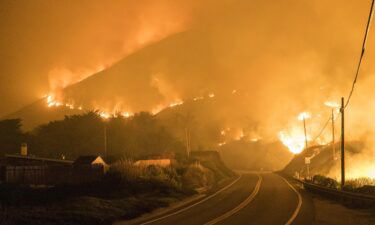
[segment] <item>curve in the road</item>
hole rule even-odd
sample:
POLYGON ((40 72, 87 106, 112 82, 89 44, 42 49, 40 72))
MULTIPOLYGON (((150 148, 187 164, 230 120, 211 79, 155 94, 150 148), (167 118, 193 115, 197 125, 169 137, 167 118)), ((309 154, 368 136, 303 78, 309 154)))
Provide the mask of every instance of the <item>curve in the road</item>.
POLYGON ((183 212, 195 206, 207 201, 208 200, 214 197, 220 193, 226 190, 232 186, 241 179, 242 175, 241 173, 240 176, 232 182, 226 186, 219 190, 213 194, 187 207, 181 209, 177 211, 166 215, 149 221, 143 223, 140 225, 144 225, 153 223, 178 214, 183 212))
POLYGON ((249 197, 236 207, 219 217, 216 218, 206 223, 205 225, 213 225, 219 222, 228 218, 236 213, 245 207, 252 201, 259 191, 261 185, 262 179, 262 175, 261 177, 258 173, 258 181, 254 190, 249 197))
POLYGON ((285 225, 289 225, 293 223, 293 222, 297 216, 301 208, 302 204, 302 198, 300 193, 288 182, 285 178, 280 176, 291 188, 297 195, 298 197, 298 204, 296 209, 292 215, 292 216, 287 222, 285 225))

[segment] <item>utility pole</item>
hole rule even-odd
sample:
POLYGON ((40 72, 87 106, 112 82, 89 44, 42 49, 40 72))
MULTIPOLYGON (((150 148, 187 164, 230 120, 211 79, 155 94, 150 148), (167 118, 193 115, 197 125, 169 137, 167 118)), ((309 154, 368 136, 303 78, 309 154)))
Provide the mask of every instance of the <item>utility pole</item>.
POLYGON ((104 157, 107 157, 107 127, 104 121, 104 157))
POLYGON ((305 122, 306 119, 304 115, 303 120, 304 131, 305 139, 305 149, 307 149, 308 145, 307 137, 306 124, 306 120, 305 122))
POLYGON ((190 155, 190 130, 187 126, 185 129, 186 143, 186 150, 187 156, 189 159, 190 155))
POLYGON ((345 147, 344 130, 344 111, 345 107, 344 103, 344 99, 342 96, 341 101, 341 137, 341 188, 342 190, 345 184, 345 150, 344 152, 345 147))
POLYGON ((335 149, 334 143, 335 145, 335 134, 334 119, 334 108, 332 108, 331 120, 332 124, 332 146, 333 156, 333 160, 337 159, 336 158, 335 149))
MULTIPOLYGON (((307 135, 306 124, 306 116, 303 116, 303 125, 304 129, 305 143, 305 151, 308 147, 307 135)), ((310 162, 310 158, 305 158, 305 162, 307 169, 307 179, 310 179, 310 171, 309 166, 310 162)))

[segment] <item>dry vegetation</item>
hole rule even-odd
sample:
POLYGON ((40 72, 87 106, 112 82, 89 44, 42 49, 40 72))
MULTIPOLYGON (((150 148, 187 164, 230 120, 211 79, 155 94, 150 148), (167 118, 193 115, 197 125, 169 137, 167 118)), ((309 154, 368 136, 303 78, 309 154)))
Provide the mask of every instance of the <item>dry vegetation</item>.
POLYGON ((0 213, 0 224, 13 225, 21 224, 26 225, 66 225, 83 225, 87 224, 96 225, 111 224, 114 220, 125 219, 131 219, 160 207, 165 207, 172 203, 187 197, 195 193, 194 189, 204 187, 211 187, 217 181, 213 171, 201 165, 197 162, 192 162, 184 164, 178 164, 171 167, 150 166, 144 167, 134 165, 130 160, 124 160, 113 164, 108 172, 99 182, 74 185, 62 185, 51 188, 33 188, 26 186, 0 184, 0 204, 2 209, 0 213))
POLYGON ((42 225, 78 224, 83 225, 87 224, 94 225, 110 224, 114 221, 120 219, 130 219, 160 207, 165 207, 172 203, 195 193, 194 188, 213 185, 214 179, 212 171, 198 164, 184 165, 169 167, 150 166, 146 167, 134 166, 131 161, 124 160, 114 164, 100 182, 76 185, 64 185, 48 188, 37 189, 24 186, 0 185, 0 201, 2 209, 0 213, 0 224, 13 225, 23 224, 42 225))
MULTIPOLYGON (((363 178, 350 179, 346 180, 344 188, 345 191, 349 191, 358 193, 365 194, 375 195, 375 179, 367 178, 363 177, 363 178)), ((341 187, 340 186, 339 182, 334 179, 327 177, 319 175, 315 175, 313 178, 313 183, 326 187, 335 189, 339 189, 341 187)))

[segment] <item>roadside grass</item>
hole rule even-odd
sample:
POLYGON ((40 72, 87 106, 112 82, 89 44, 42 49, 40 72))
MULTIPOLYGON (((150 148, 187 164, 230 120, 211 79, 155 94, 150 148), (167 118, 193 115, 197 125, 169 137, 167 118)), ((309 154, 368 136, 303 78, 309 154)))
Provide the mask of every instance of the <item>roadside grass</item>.
MULTIPOLYGON (((371 195, 375 195, 375 179, 363 177, 362 178, 350 179, 346 180, 345 185, 343 189, 346 191, 354 192, 358 193, 371 195)), ((329 188, 338 189, 340 189, 340 185, 338 181, 334 179, 327 177, 319 175, 315 175, 312 180, 313 183, 329 188)))

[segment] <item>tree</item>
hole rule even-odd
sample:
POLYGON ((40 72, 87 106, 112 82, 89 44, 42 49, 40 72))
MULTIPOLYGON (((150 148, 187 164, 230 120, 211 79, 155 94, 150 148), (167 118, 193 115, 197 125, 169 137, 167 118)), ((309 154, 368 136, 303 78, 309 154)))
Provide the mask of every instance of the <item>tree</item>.
POLYGON ((6 119, 8 120, 4 120, 0 121, 0 152, 4 154, 5 153, 16 153, 20 151, 20 147, 22 142, 25 141, 25 136, 21 129, 22 123, 21 124, 21 119, 6 119))

